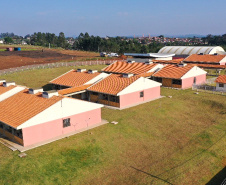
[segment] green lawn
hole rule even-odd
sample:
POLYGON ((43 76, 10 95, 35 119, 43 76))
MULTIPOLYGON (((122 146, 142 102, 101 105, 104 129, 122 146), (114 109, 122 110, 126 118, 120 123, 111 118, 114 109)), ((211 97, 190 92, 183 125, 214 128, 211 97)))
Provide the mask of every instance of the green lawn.
MULTIPOLYGON (((161 88, 161 94, 167 97, 161 99, 121 111, 102 108, 102 118, 111 121, 118 121, 119 125, 114 125, 108 124, 43 146, 26 152, 27 158, 18 158, 19 152, 13 152, 4 146, 0 144, 0 184, 157 184, 204 184, 211 180, 211 178, 224 168, 226 161, 226 99, 224 96, 200 93, 197 96, 192 90, 176 90, 161 88), (169 99, 167 96, 173 96, 169 99)), ((71 68, 58 68, 54 69, 48 69, 28 71, 20 73, 3 76, 6 80, 14 80, 18 83, 32 87, 42 86, 50 80, 62 73, 67 71, 71 68)), ((104 66, 92 66, 93 69, 100 69, 104 66)))
POLYGON ((82 68, 89 69, 95 69, 100 70, 107 66, 105 65, 100 65, 96 66, 83 66, 65 67, 57 68, 39 69, 26 71, 22 72, 14 73, 6 75, 0 75, 0 79, 4 79, 8 81, 15 81, 17 85, 22 85, 33 88, 40 87, 45 85, 51 80, 63 74, 72 69, 82 68))

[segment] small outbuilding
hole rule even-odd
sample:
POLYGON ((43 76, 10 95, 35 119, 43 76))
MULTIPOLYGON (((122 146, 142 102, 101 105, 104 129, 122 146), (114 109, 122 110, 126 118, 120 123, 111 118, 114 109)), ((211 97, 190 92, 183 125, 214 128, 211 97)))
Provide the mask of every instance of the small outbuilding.
POLYGON ((168 64, 160 70, 154 74, 152 75, 151 79, 152 79, 158 82, 162 83, 162 86, 169 87, 185 89, 187 88, 191 88, 193 84, 204 84, 206 81, 206 74, 207 72, 200 68, 196 66, 187 64, 182 64, 174 65, 168 64))
POLYGON ((19 47, 14 47, 14 51, 21 51, 21 48, 19 47))
POLYGON ((217 91, 221 91, 226 92, 226 75, 221 75, 216 79, 215 83, 216 81, 216 89, 217 91))
POLYGON ((13 48, 9 47, 10 48, 6 48, 6 51, 13 51, 13 48))

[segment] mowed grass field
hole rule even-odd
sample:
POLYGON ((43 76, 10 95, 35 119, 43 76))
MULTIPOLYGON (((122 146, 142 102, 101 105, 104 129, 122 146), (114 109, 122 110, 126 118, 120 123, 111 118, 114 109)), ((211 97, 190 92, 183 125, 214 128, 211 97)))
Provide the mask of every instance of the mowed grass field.
MULTIPOLYGON (((206 184, 219 172, 226 166, 226 97, 218 95, 199 93, 198 95, 189 89, 187 90, 174 90, 165 88, 161 88, 161 94, 167 97, 121 111, 102 108, 102 118, 111 121, 119 121, 117 125, 108 124, 40 147, 26 152, 27 157, 23 158, 18 157, 19 152, 13 152, 3 145, 0 145, 0 184, 157 184, 206 184)), ((0 76, 0 79, 13 80, 19 84, 26 85, 30 87, 39 87, 45 85, 48 81, 71 69, 69 68, 57 68, 55 69, 47 69, 28 71, 21 73, 17 73, 4 76, 0 76)), ((102 69, 105 66, 82 66, 82 68, 102 69)))

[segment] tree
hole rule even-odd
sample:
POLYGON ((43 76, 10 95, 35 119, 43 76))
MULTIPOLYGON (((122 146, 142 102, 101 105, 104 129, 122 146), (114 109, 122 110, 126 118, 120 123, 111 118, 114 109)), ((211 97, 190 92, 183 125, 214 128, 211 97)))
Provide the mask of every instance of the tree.
POLYGON ((63 32, 60 32, 58 38, 57 46, 60 47, 65 48, 66 44, 66 41, 65 36, 63 32))
POLYGON ((13 39, 10 37, 5 37, 4 40, 5 43, 8 44, 13 43, 13 39))

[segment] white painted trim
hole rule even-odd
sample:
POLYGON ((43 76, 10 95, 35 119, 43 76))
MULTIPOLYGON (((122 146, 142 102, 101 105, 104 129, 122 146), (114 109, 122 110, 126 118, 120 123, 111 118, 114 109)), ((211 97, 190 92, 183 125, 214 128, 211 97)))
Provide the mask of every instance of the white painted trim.
POLYGON ((84 85, 93 84, 99 81, 100 80, 101 80, 109 76, 111 74, 108 74, 103 72, 101 73, 89 81, 84 84, 84 85))
POLYGON ((197 76, 207 74, 207 72, 200 68, 196 66, 195 66, 192 68, 180 78, 183 79, 184 79, 197 76))
POLYGON ((220 64, 221 66, 223 62, 224 64, 226 61, 226 56, 219 62, 220 64))
POLYGON ((158 64, 155 66, 146 73, 150 72, 154 72, 158 71, 164 67, 164 65, 162 64, 158 64))
POLYGON ((0 95, 0 102, 10 97, 23 90, 27 88, 20 86, 16 86, 16 87, 0 95))
POLYGON ((120 92, 116 95, 118 96, 131 93, 143 90, 148 89, 155 87, 161 86, 162 84, 158 82, 142 77, 139 78, 135 81, 125 88, 120 92))

